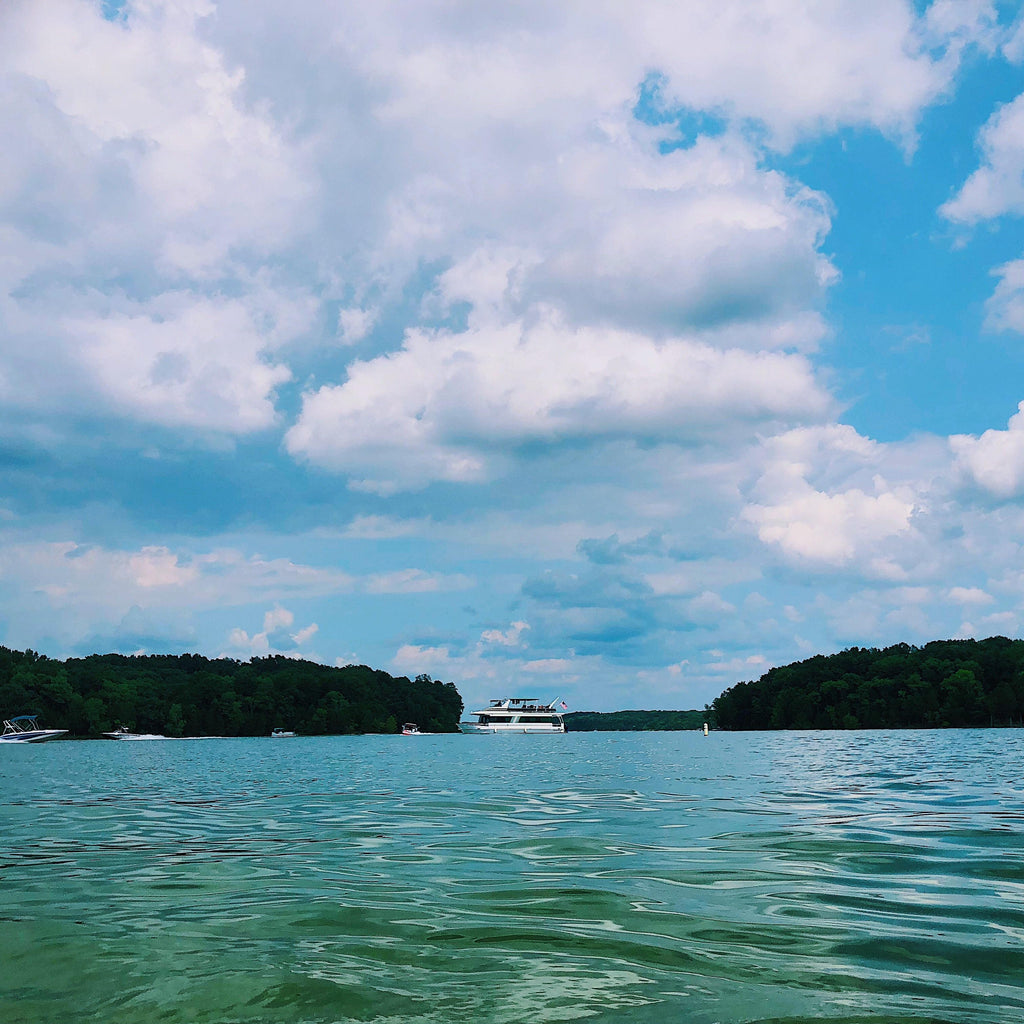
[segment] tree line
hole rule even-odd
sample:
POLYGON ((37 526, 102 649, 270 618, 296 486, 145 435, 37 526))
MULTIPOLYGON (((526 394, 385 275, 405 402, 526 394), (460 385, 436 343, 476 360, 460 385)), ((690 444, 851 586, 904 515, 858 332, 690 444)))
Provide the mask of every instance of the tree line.
POLYGON ((708 712, 695 710, 674 711, 658 710, 651 711, 639 710, 626 710, 615 712, 572 712, 563 716, 568 732, 596 731, 664 731, 702 729, 704 723, 710 721, 708 712))
POLYGON ((416 722, 423 732, 455 732, 464 704, 454 684, 421 675, 412 680, 363 666, 332 667, 276 655, 244 662, 231 659, 208 659, 196 654, 135 656, 108 654, 56 661, 30 650, 23 652, 0 647, 0 717, 8 718, 18 714, 38 714, 41 725, 69 730, 70 737, 95 737, 124 725, 132 731, 173 736, 240 736, 267 735, 278 726, 306 735, 398 732, 403 722, 416 722))
POLYGON ((768 671, 757 680, 736 683, 711 703, 719 728, 739 730, 895 728, 928 728, 1024 725, 1024 640, 995 637, 983 640, 949 640, 932 642, 920 647, 901 643, 884 649, 855 647, 829 656, 821 655, 768 671))

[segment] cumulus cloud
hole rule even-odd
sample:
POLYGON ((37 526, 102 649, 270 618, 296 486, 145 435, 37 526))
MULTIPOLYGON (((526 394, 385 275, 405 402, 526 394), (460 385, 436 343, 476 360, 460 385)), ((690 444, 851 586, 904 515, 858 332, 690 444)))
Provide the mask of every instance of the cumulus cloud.
POLYGON ((65 336, 74 347, 75 355, 108 403, 136 418, 170 426, 183 426, 243 434, 274 422, 274 389, 292 376, 286 367, 263 360, 260 355, 267 343, 244 302, 200 298, 193 295, 166 294, 158 300, 136 309, 66 319, 63 324, 65 336))
POLYGON ((994 330, 1005 330, 1024 334, 1024 258, 1004 264, 992 271, 1000 279, 992 295, 986 304, 986 326, 994 330))
POLYGON ((283 654, 294 657, 301 657, 300 648, 316 635, 319 627, 314 622, 292 633, 294 614, 289 610, 280 606, 276 606, 265 613, 262 630, 251 636, 241 627, 231 630, 227 642, 226 656, 249 658, 266 656, 272 654, 283 654))
POLYGON ((882 556, 882 543, 911 531, 916 495, 906 486, 891 489, 881 474, 871 473, 871 490, 851 485, 864 470, 876 470, 885 453, 880 446, 846 426, 833 427, 793 431, 769 442, 770 459, 754 490, 762 500, 749 503, 742 511, 742 518, 753 525, 764 544, 777 545, 788 557, 835 566, 845 565, 856 559, 872 574, 899 577, 901 570, 891 559, 882 556), (816 475, 839 477, 845 482, 823 487, 814 485, 808 478, 816 475))
POLYGON ((950 220, 970 224, 1011 213, 1018 214, 1024 213, 1024 93, 1015 99, 997 109, 980 131, 977 142, 982 154, 982 165, 970 175, 956 196, 942 206, 940 212, 950 220))
MULTIPOLYGON (((827 248, 835 210, 781 154, 843 126, 880 131, 910 150, 923 108, 946 96, 967 50, 995 46, 993 5, 979 0, 938 0, 924 9, 900 0, 726 0, 713 4, 473 3, 312 5, 300 18, 275 0, 132 0, 110 21, 94 0, 11 0, 0 7, 0 293, 0 399, 19 421, 38 415, 47 452, 61 450, 61 422, 114 418, 127 445, 238 444, 260 485, 283 493, 302 479, 325 565, 345 546, 421 545, 363 576, 211 543, 125 542, 123 548, 15 540, 0 549, 0 571, 15 598, 71 635, 156 637, 167 621, 189 636, 188 609, 258 607, 232 636, 235 652, 299 651, 322 631, 293 621, 291 601, 341 593, 393 595, 422 607, 477 582, 441 559, 417 558, 435 543, 517 558, 516 570, 474 599, 487 623, 408 641, 394 657, 402 671, 438 671, 492 694, 528 671, 562 685, 581 673, 632 686, 640 664, 651 689, 678 695, 684 680, 752 671, 750 645, 772 646, 788 605, 742 599, 745 588, 780 565, 899 583, 919 555, 925 526, 1002 565, 1017 555, 1005 529, 998 558, 979 540, 988 521, 921 520, 933 466, 908 447, 878 445, 849 428, 828 425, 837 407, 811 359, 832 328, 825 316, 838 265, 827 248), (431 500, 455 488, 398 494, 439 482, 461 483, 458 510, 431 500), (339 509, 335 483, 306 468, 346 474, 351 489, 339 509), (692 635, 694 663, 681 672, 681 632, 692 635), (294 462, 281 470, 278 429, 294 462)), ((982 165, 943 212, 958 224, 1020 210, 1017 100, 996 114, 981 135, 982 165)), ((1013 444, 987 435, 953 442, 964 477, 988 487, 998 457, 1017 494, 1013 444)), ((1006 263, 988 312, 990 327, 1021 330, 1019 267, 1006 263)), ((984 579, 956 565, 934 600, 975 608, 948 580, 984 579)), ((827 612, 801 607, 808 637, 827 612)), ((1009 58, 1019 50, 1019 36, 1002 40, 1009 58)), ((12 610, 12 637, 29 613, 12 610)), ((907 611, 886 605, 882 625, 907 611)))
POLYGON ((187 430, 247 433, 273 423, 274 391, 291 373, 268 353, 308 328, 316 307, 305 289, 274 280, 264 261, 290 243, 301 226, 309 188, 298 151, 289 148, 266 113, 249 108, 242 97, 243 71, 227 67, 221 52, 200 40, 198 25, 215 8, 202 2, 136 3, 117 21, 103 19, 99 5, 78 0, 13 1, 0 9, 0 85, 4 152, 0 157, 0 237, 8 255, 0 258, 0 311, 9 327, 0 343, 0 384, 9 407, 47 408, 51 414, 111 415, 187 430))
POLYGON ((495 330, 471 330, 462 334, 410 332, 401 352, 350 366, 348 382, 305 394, 301 416, 285 439, 290 452, 319 466, 369 477, 380 490, 421 485, 431 480, 472 481, 487 478, 491 448, 536 441, 547 442, 636 434, 685 441, 740 424, 824 417, 831 399, 819 386, 803 356, 715 349, 683 338, 657 343, 646 337, 608 329, 569 329, 553 320, 528 327, 517 323, 495 330))
POLYGON ((1006 499, 1020 495, 1024 490, 1024 402, 1020 402, 1017 413, 1009 419, 1006 430, 989 429, 978 437, 971 435, 954 435, 949 438, 949 444, 956 458, 956 464, 971 481, 997 498, 1006 499))

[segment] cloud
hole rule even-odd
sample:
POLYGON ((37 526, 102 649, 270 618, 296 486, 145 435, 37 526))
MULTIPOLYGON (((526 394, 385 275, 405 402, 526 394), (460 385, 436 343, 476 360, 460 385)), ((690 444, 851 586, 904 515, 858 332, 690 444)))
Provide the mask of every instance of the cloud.
MULTIPOLYGON (((345 573, 298 564, 285 559, 266 560, 229 549, 189 554, 161 546, 146 546, 136 550, 116 550, 70 542, 8 541, 0 549, 0 572, 9 598, 15 602, 15 610, 8 615, 8 628, 17 634, 35 620, 54 623, 52 641, 63 645, 74 635, 119 636, 119 622, 134 635, 160 631, 164 622, 177 635, 196 633, 190 616, 204 611, 290 597, 307 598, 352 590, 354 580, 345 573), (130 614, 150 624, 129 623, 130 614)), ((290 613, 282 609, 268 613, 263 632, 269 635, 291 626, 290 613)))
POLYGON ((577 544, 577 551, 594 564, 603 565, 621 564, 632 558, 663 553, 665 547, 662 531, 652 531, 631 541, 622 542, 617 533, 603 539, 584 539, 577 544))
POLYGON ((473 586, 473 581, 462 575, 447 575, 429 573, 419 569, 406 569, 388 573, 373 575, 365 581, 364 588, 367 593, 384 594, 434 593, 445 591, 469 589, 473 586))
POLYGON ((496 629, 486 630, 481 633, 480 640, 480 650, 490 645, 497 645, 503 647, 517 647, 521 645, 524 631, 531 629, 526 621, 516 621, 511 624, 507 631, 496 629))
POLYGON ((985 591, 980 588, 974 587, 954 587, 949 590, 949 596, 950 600, 962 605, 985 605, 993 603, 995 599, 985 591))
POLYGON ((141 309, 65 319, 64 335, 77 349, 77 357, 108 402, 138 419, 166 425, 245 433, 271 425, 275 418, 273 390, 292 376, 286 367, 265 362, 260 356, 268 341, 257 328, 251 311, 238 301, 208 300, 189 295, 167 295, 141 309))
POLYGON ((1020 402, 1017 413, 1010 418, 1006 430, 987 429, 979 438, 972 435, 954 435, 949 438, 949 444, 956 459, 956 465, 977 485, 997 498, 1010 499, 1024 493, 1024 402, 1020 402))
POLYGON ((1024 334, 1024 258, 1003 264, 992 272, 1000 279, 993 294, 986 304, 986 327, 999 331, 1004 330, 1024 334))
POLYGON ((350 365, 347 383, 305 394, 301 416, 285 438, 289 452, 315 465, 364 477, 383 492, 439 480, 466 482, 484 480, 495 468, 494 449, 518 444, 635 435, 681 440, 778 419, 823 418, 831 403, 802 356, 717 349, 684 338, 657 343, 646 337, 607 329, 572 329, 551 321, 528 327, 518 323, 494 330, 471 330, 461 334, 410 332, 401 352, 350 365))
POLYGON ((227 68, 221 52, 199 40, 199 25, 215 8, 204 3, 136 3, 117 22, 103 19, 98 5, 77 0, 14 1, 0 9, 1 128, 6 140, 0 160, 0 238, 8 255, 0 259, 0 312, 8 325, 0 344, 0 390, 8 406, 46 410, 51 417, 114 416, 173 428, 243 434, 273 425, 275 390, 292 375, 270 352, 309 328, 316 308, 306 289, 278 278, 267 262, 301 233, 310 186, 299 152, 289 147, 265 113, 248 107, 243 97, 244 72, 227 68))
POLYGON ((1024 93, 996 110, 979 132, 978 145, 982 153, 982 165, 971 174, 958 193, 940 208, 940 212, 950 220, 968 225, 1007 214, 1024 214, 1024 93))
POLYGON ((222 656, 248 658, 263 657, 273 654, 284 654, 291 657, 304 656, 297 650, 309 641, 318 631, 317 623, 313 623, 294 632, 290 631, 295 619, 292 612, 280 606, 275 606, 264 614, 263 630, 250 636, 243 628, 233 628, 228 637, 226 650, 222 656))
POLYGON ((908 485, 890 489, 882 475, 872 473, 870 491, 850 484, 865 468, 876 469, 886 454, 884 449, 845 426, 792 431, 768 442, 769 460, 754 490, 763 500, 746 504, 740 517, 754 526, 762 543, 777 546, 789 558, 839 567, 857 560, 868 572, 888 577, 899 577, 902 571, 892 559, 884 556, 884 543, 911 532, 917 497, 908 485), (816 488, 808 479, 820 475, 822 466, 832 466, 829 474, 844 481, 816 488))

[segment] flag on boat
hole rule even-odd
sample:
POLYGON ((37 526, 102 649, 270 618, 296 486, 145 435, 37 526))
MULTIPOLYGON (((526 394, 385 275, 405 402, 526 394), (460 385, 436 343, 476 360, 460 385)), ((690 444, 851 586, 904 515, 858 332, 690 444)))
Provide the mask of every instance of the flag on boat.
POLYGON ((561 703, 561 707, 566 710, 568 706, 567 706, 566 702, 562 701, 561 703))

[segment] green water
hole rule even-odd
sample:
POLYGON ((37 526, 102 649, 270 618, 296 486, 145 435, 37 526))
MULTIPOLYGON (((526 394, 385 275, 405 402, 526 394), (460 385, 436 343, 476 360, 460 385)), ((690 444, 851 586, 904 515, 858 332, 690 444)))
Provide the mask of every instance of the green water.
POLYGON ((65 742, 0 749, 0 1022, 383 1022, 799 1022, 999 1022, 1024 1020, 1024 731, 886 733, 686 734, 574 734, 552 737, 356 737, 148 742, 65 742))

